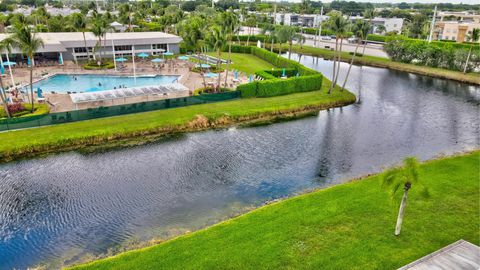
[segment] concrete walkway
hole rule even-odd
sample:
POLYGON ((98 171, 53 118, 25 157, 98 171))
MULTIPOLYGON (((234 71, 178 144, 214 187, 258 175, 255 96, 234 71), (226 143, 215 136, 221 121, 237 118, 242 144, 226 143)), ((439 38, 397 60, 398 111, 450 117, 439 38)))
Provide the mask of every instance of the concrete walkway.
POLYGON ((480 269, 480 247, 477 246, 464 240, 461 240, 449 245, 403 267, 398 270, 470 270, 476 270, 480 269))

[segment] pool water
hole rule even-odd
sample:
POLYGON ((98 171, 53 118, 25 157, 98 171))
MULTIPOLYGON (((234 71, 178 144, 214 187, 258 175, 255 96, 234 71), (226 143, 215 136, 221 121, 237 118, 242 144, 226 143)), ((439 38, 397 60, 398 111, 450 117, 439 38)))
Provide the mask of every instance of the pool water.
POLYGON ((41 80, 33 84, 34 89, 40 88, 45 93, 51 93, 52 91, 57 93, 76 92, 90 92, 108 90, 124 87, 128 88, 135 87, 158 85, 170 83, 177 81, 179 76, 171 75, 162 75, 140 76, 135 77, 131 76, 99 75, 83 74, 57 74, 43 80, 41 80))

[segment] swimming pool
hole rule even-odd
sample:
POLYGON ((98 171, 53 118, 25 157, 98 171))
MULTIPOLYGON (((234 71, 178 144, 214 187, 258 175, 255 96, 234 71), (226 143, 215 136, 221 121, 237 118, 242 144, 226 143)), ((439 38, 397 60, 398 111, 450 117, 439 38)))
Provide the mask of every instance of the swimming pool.
POLYGON ((124 87, 128 88, 135 87, 159 85, 175 82, 180 77, 173 75, 156 75, 146 76, 144 75, 135 77, 131 76, 101 75, 85 74, 57 74, 32 84, 34 89, 41 88, 45 94, 53 92, 59 93, 76 92, 78 93, 83 92, 91 92, 107 90, 124 87))

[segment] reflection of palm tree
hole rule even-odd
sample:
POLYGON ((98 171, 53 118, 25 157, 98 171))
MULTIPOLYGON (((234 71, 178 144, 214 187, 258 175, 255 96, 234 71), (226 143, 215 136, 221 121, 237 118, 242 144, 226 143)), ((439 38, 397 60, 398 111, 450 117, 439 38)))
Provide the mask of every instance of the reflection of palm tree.
POLYGON ((31 112, 34 113, 33 80, 34 58, 34 55, 40 48, 44 46, 43 40, 35 35, 35 33, 31 31, 30 27, 27 25, 15 25, 13 35, 6 40, 7 44, 11 44, 12 46, 20 48, 25 55, 30 59, 31 63, 29 68, 30 70, 30 82, 31 104, 31 112))
MULTIPOLYGON (((395 231, 395 235, 399 235, 401 230, 407 199, 408 192, 414 184, 418 184, 422 185, 419 175, 418 168, 418 164, 417 160, 413 157, 409 157, 404 160, 404 167, 393 168, 386 172, 383 178, 383 185, 391 189, 392 197, 402 186, 404 191, 399 210, 395 231)), ((424 187, 423 195, 428 197, 428 190, 424 187)))

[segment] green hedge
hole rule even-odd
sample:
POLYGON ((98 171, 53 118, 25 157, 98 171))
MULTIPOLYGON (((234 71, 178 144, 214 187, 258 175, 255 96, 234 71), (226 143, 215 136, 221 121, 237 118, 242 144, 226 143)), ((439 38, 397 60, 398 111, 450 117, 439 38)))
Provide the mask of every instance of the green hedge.
POLYGON ((250 35, 250 39, 249 37, 248 39, 249 35, 239 35, 235 37, 233 37, 233 40, 237 41, 238 40, 243 42, 247 42, 245 41, 249 40, 249 42, 256 42, 259 40, 264 43, 265 39, 269 40, 270 37, 265 35, 250 35))
POLYGON ((100 66, 96 63, 98 62, 90 62, 86 64, 82 67, 86 70, 94 70, 109 69, 113 69, 114 67, 114 63, 112 62, 103 62, 100 66))
POLYGON ((256 75, 268 80, 269 79, 275 79, 278 77, 273 75, 267 71, 258 71, 254 73, 256 74, 256 75))
POLYGON ((387 40, 387 36, 372 34, 368 34, 367 36, 367 40, 370 41, 382 42, 386 42, 387 40))
POLYGON ((257 81, 254 81, 254 82, 238 85, 236 89, 238 91, 240 91, 242 99, 243 98, 257 97, 257 81))

